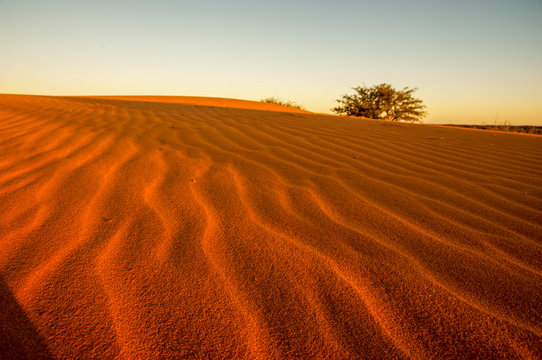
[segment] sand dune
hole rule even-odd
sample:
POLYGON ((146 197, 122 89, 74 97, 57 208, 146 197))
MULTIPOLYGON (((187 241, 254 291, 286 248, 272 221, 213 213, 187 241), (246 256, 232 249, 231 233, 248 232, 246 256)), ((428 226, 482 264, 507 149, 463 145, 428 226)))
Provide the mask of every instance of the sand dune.
POLYGON ((136 101, 153 102, 175 104, 182 104, 213 107, 221 107, 241 109, 251 109, 286 112, 297 113, 311 113, 305 110, 269 103, 265 103, 246 100, 232 99, 227 98, 205 97, 177 96, 96 96, 92 97, 85 97, 89 99, 121 100, 128 101, 136 101))
POLYGON ((385 122, 302 113, 266 104, 225 99, 153 97, 83 98, 0 95, 0 358, 236 358, 259 359, 302 358, 542 358, 542 137, 385 122))

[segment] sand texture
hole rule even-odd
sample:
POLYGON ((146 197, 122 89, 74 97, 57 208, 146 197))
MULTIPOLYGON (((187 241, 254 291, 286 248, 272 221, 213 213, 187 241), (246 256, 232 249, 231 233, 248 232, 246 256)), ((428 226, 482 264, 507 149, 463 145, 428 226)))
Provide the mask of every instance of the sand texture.
POLYGON ((0 358, 124 359, 185 358, 277 359, 490 358, 542 358, 542 137, 386 122, 311 114, 263 104, 224 99, 155 97, 82 98, 0 95, 0 358))

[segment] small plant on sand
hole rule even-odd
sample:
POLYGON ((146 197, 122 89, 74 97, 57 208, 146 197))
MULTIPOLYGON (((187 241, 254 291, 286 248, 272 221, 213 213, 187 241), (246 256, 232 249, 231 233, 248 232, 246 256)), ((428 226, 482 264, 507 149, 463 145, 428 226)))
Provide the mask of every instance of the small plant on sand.
POLYGON ((290 100, 284 101, 280 99, 274 97, 270 97, 261 100, 262 103, 267 103, 280 105, 298 109, 303 110, 305 110, 305 107, 295 102, 290 100))
POLYGON ((411 89, 407 87, 401 90, 394 89, 391 85, 384 83, 370 87, 364 86, 353 87, 356 93, 352 95, 344 95, 337 101, 340 105, 332 109, 333 112, 352 116, 361 116, 373 119, 378 119, 396 121, 418 121, 426 115, 426 107, 420 99, 413 97, 413 93, 418 89, 415 88, 411 89))

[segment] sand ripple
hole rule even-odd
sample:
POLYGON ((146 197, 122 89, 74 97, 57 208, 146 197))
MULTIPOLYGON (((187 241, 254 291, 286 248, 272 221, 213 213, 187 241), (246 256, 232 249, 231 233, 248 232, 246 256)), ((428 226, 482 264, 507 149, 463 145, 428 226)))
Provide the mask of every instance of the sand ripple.
POLYGON ((542 358, 542 137, 373 121, 293 112, 260 104, 226 99, 137 97, 97 98, 44 97, 0 95, 0 358, 323 358, 542 358))

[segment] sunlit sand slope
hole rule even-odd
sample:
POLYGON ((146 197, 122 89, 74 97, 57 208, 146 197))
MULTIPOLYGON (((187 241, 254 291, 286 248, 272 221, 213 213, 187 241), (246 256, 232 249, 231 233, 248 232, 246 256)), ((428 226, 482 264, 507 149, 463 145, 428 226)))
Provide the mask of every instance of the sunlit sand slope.
POLYGON ((224 98, 204 97, 174 96, 100 96, 96 97, 89 97, 92 98, 114 100, 141 101, 177 104, 187 104, 200 106, 219 107, 224 107, 242 109, 252 109, 301 113, 309 113, 308 111, 284 106, 276 104, 266 103, 244 100, 224 98))
POLYGON ((258 359, 291 358, 542 358, 542 137, 403 124, 320 115, 167 103, 167 98, 110 99, 37 97, 1 95, 0 104, 0 358, 235 358, 258 359))

